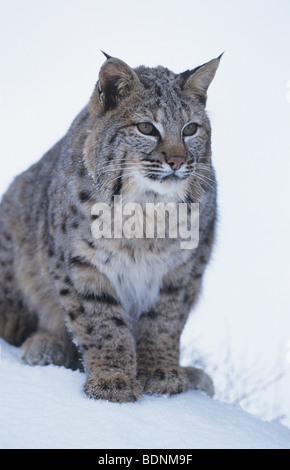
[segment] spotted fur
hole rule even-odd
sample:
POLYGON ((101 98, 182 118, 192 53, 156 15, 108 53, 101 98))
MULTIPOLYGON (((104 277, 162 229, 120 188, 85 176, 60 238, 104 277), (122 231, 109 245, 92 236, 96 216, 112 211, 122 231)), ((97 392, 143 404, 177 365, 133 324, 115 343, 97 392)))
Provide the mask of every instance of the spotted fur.
POLYGON ((176 394, 193 387, 213 394, 213 383, 205 373, 197 369, 179 367, 180 336, 190 311, 197 299, 204 270, 211 254, 216 218, 216 181, 211 159, 211 128, 205 109, 207 89, 215 74, 220 57, 192 70, 177 75, 163 67, 149 68, 141 66, 133 70, 121 60, 109 56, 100 71, 98 82, 88 104, 75 119, 67 134, 41 160, 15 179, 2 199, 0 210, 0 335, 8 342, 21 347, 23 360, 30 364, 55 364, 73 368, 84 366, 88 377, 84 389, 89 397, 121 402, 134 401, 141 398, 143 392, 151 394, 176 394), (180 250, 180 239, 136 239, 94 239, 90 228, 98 216, 91 211, 95 203, 104 202, 112 206, 116 195, 122 196, 123 204, 136 201, 143 206, 148 202, 200 203, 200 231, 198 248, 191 250, 180 250), (183 129, 192 121, 198 130, 193 136, 184 136, 183 129), (150 136, 140 132, 138 125, 145 122, 154 125, 150 136), (176 171, 169 162, 172 157, 178 166, 181 158, 183 163, 176 171))

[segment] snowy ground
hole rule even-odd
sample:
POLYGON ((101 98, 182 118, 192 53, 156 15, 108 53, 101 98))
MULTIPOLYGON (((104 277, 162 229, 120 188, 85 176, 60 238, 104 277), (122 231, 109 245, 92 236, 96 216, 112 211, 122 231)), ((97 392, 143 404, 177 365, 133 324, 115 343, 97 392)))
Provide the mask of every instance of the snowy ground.
POLYGON ((238 448, 290 448, 290 430, 277 423, 265 423, 236 407, 213 400, 198 392, 190 392, 174 397, 144 397, 139 403, 119 405, 107 402, 90 400, 83 396, 82 389, 85 378, 84 374, 53 366, 41 367, 32 367, 22 364, 19 359, 19 350, 0 340, 1 353, 0 374, 0 448, 74 448, 119 449, 171 449, 238 448))

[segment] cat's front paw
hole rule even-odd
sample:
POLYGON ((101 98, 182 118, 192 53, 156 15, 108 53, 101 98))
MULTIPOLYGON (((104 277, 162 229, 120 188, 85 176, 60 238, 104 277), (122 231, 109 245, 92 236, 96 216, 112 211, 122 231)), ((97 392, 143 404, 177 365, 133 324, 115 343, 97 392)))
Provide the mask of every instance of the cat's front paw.
POLYGON ((134 402, 142 398, 142 389, 138 381, 134 378, 123 373, 105 372, 101 372, 88 378, 85 384, 84 389, 85 394, 90 398, 108 400, 114 402, 124 403, 127 402, 134 402))
POLYGON ((189 387, 189 383, 187 375, 183 369, 179 367, 172 367, 156 366, 156 367, 145 369, 147 370, 139 373, 140 380, 143 385, 143 392, 147 394, 161 394, 172 395, 182 393, 187 391, 189 387))

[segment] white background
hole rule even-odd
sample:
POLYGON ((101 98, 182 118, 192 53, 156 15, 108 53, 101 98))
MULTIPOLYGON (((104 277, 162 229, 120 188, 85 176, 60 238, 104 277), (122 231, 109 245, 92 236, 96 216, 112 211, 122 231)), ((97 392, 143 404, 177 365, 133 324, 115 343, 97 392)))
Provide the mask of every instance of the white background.
POLYGON ((204 355, 209 370, 213 373, 220 396, 233 401, 254 389, 248 404, 250 410, 267 418, 279 417, 288 413, 288 425, 290 421, 289 377, 290 325, 289 281, 290 277, 290 223, 289 219, 290 183, 290 2, 286 0, 182 0, 149 0, 140 2, 131 0, 0 0, 0 195, 4 192, 13 177, 33 163, 65 133, 76 114, 88 101, 98 76, 98 71, 104 60, 101 50, 120 58, 133 67, 142 64, 149 66, 164 65, 178 73, 201 64, 225 52, 215 79, 209 90, 208 111, 213 126, 213 156, 219 184, 219 227, 215 253, 205 279, 202 298, 183 333, 183 360, 188 362, 204 355), (273 386, 269 384, 280 373, 285 376, 273 386))

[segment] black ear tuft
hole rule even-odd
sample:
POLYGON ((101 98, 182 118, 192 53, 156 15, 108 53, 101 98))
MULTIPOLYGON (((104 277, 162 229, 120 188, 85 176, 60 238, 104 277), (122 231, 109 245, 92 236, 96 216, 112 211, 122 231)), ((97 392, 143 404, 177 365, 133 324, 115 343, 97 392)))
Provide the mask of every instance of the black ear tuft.
POLYGON ((102 50, 101 51, 107 59, 109 59, 113 57, 109 55, 102 50))

